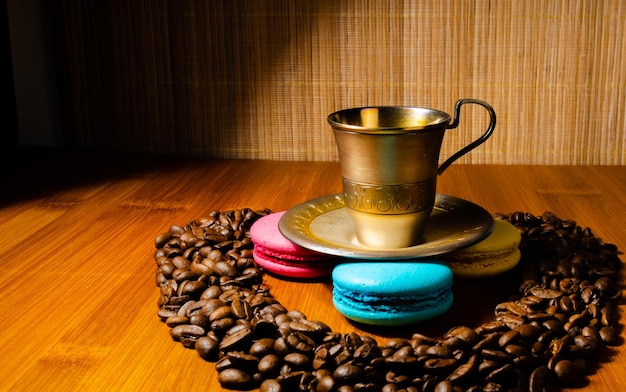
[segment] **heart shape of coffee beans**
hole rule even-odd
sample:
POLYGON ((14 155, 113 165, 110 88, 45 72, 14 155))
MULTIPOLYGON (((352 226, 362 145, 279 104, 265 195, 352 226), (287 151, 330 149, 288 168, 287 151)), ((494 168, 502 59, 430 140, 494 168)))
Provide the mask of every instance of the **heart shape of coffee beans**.
POLYGON ((477 327, 457 326, 438 339, 414 332, 411 338, 391 338, 381 345, 372 338, 352 332, 344 334, 334 332, 322 321, 309 320, 302 312, 285 309, 263 283, 263 272, 253 261, 249 229, 256 220, 271 211, 247 209, 211 212, 207 217, 174 227, 155 238, 156 282, 160 289, 158 316, 170 327, 171 337, 199 354, 204 360, 216 362, 219 381, 224 388, 241 390, 280 391, 304 390, 327 391, 545 391, 555 387, 576 387, 596 366, 595 355, 610 346, 622 344, 617 302, 621 295, 619 278, 622 265, 617 247, 594 236, 591 230, 547 212, 539 216, 523 212, 495 215, 515 225, 522 234, 519 286, 510 299, 495 306, 495 319, 477 327))

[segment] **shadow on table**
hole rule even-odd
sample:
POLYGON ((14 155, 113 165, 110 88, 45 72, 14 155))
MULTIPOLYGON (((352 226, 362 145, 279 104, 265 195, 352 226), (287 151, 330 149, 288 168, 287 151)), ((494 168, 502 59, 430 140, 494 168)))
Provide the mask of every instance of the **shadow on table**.
POLYGON ((108 154, 83 151, 71 151, 62 149, 31 147, 6 152, 0 156, 0 163, 4 170, 0 195, 0 207, 22 201, 49 196, 73 187, 100 183, 109 180, 135 177, 147 172, 175 169, 195 158, 184 158, 168 156, 122 153, 112 153, 108 154))
POLYGON ((362 331, 385 337, 403 337, 410 338, 415 332, 432 337, 440 337, 454 327, 463 326, 474 328, 484 323, 495 320, 494 310, 496 305, 507 300, 516 284, 515 273, 511 272, 491 278, 472 280, 465 280, 455 281, 453 285, 454 302, 451 309, 442 316, 418 324, 396 327, 380 327, 368 326, 354 323, 354 326, 362 331))

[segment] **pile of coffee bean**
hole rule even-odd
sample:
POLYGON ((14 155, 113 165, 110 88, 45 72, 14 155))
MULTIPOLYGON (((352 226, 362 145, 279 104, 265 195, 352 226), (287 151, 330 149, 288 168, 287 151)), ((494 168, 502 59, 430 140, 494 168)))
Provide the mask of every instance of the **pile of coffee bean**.
POLYGON ((160 289, 158 316, 167 324, 174 340, 197 352, 201 358, 215 363, 219 381, 224 388, 240 390, 281 391, 399 391, 446 392, 547 391, 584 384, 585 376, 595 371, 598 356, 609 347, 622 344, 617 302, 622 294, 620 276, 622 265, 616 246, 605 242, 571 220, 564 220, 549 212, 538 216, 522 212, 495 215, 514 224, 522 234, 522 259, 518 267, 516 289, 495 308, 494 320, 476 327, 456 326, 437 339, 414 332, 411 338, 390 338, 382 345, 372 338, 354 333, 335 333, 324 322, 310 320, 300 311, 287 309, 274 298, 263 281, 263 272, 253 262, 249 228, 256 220, 271 211, 246 209, 225 212, 213 211, 205 218, 180 226, 173 226, 155 239, 156 283, 160 289))

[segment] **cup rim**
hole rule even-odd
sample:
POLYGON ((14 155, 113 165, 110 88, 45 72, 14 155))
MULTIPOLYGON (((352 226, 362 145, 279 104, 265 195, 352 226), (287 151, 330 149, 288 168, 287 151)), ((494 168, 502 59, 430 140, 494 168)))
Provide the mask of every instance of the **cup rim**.
POLYGON ((394 133, 405 133, 418 130, 427 130, 430 128, 439 128, 450 123, 451 117, 448 113, 438 110, 429 108, 412 106, 386 106, 368 106, 349 108, 339 110, 328 115, 327 120, 334 129, 346 131, 352 131, 362 133, 383 133, 387 134, 394 133), (347 116, 353 116, 358 113, 362 113, 364 110, 393 111, 410 113, 421 112, 420 116, 433 116, 436 120, 424 124, 420 123, 413 126, 402 125, 396 126, 378 126, 374 127, 357 124, 353 124, 340 121, 347 116))

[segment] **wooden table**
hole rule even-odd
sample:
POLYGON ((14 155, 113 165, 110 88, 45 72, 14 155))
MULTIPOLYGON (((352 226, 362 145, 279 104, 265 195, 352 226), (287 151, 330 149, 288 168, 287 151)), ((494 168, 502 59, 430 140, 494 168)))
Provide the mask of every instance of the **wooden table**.
MULTIPOLYGON (((0 390, 65 390, 210 391, 220 390, 214 366, 170 338, 168 327, 157 318, 158 289, 155 284, 154 238, 173 224, 183 224, 206 215, 210 210, 226 210, 247 207, 286 210, 302 201, 340 191, 340 173, 338 163, 288 162, 186 159, 161 157, 104 157, 87 154, 51 154, 34 152, 4 156, 5 173, 0 200, 0 342, 3 354, 0 378, 0 390)), ((549 210, 564 218, 575 219, 580 226, 593 228, 595 235, 626 250, 626 167, 471 166, 455 164, 440 178, 437 191, 473 201, 491 212, 529 211, 537 215, 549 210)), ((336 331, 371 334, 347 322, 331 305, 331 284, 291 282, 265 277, 275 297, 289 309, 300 309, 311 319, 323 320, 336 331)), ((447 316, 412 330, 430 334, 441 334, 454 325, 474 326, 492 315, 493 305, 505 296, 504 283, 494 280, 488 285, 456 284, 455 294, 461 303, 475 297, 482 302, 470 313, 454 308, 447 316)), ((618 391, 626 387, 626 345, 610 349, 610 353, 582 391, 618 391)), ((407 332, 390 330, 389 335, 407 332)))

